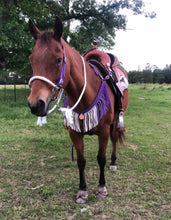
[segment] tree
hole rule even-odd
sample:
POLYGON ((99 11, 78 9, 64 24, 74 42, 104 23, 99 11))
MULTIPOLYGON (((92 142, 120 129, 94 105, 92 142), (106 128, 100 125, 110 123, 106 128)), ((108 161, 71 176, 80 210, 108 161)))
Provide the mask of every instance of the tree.
POLYGON ((4 67, 10 71, 14 71, 22 75, 26 75, 30 70, 28 59, 28 57, 31 52, 34 43, 28 31, 27 22, 28 18, 32 19, 40 29, 45 30, 53 27, 54 21, 56 15, 60 16, 63 21, 65 27, 64 38, 65 40, 70 39, 70 44, 82 53, 90 47, 90 43, 95 39, 101 47, 109 48, 114 45, 115 30, 120 29, 125 29, 126 25, 126 17, 120 13, 120 9, 126 8, 131 10, 136 14, 143 14, 149 17, 155 17, 154 13, 149 14, 145 12, 143 0, 105 0, 101 3, 96 0, 35 0, 0 0, 0 68, 4 68, 4 67))
POLYGON ((166 65, 166 67, 162 70, 155 66, 146 65, 146 67, 145 69, 141 71, 142 70, 134 71, 129 71, 128 73, 129 79, 129 83, 161 83, 159 84, 166 83, 171 83, 171 65, 166 65))

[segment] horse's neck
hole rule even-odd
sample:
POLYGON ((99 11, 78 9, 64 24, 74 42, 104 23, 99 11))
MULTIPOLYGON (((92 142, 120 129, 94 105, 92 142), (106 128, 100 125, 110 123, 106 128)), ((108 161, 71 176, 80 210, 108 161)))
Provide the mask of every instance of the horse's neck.
MULTIPOLYGON (((79 97, 82 91, 85 82, 84 77, 84 73, 83 62, 80 54, 76 51, 72 49, 72 52, 71 50, 66 52, 67 56, 67 61, 70 66, 68 68, 70 72, 69 76, 70 76, 68 85, 66 88, 66 92, 68 96, 71 106, 75 104, 79 97)), ((93 102, 96 96, 100 86, 101 82, 100 77, 96 76, 94 72, 87 62, 85 60, 86 70, 86 88, 83 96, 80 102, 76 108, 76 109, 81 111, 89 107, 93 102)))

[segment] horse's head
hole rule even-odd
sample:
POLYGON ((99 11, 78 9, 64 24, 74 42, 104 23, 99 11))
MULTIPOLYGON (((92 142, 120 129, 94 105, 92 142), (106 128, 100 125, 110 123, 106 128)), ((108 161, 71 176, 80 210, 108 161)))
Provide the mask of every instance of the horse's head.
POLYGON ((53 31, 42 32, 34 25, 30 19, 29 22, 29 28, 31 35, 36 39, 36 43, 32 52, 29 58, 33 72, 33 77, 31 78, 29 83, 31 87, 31 92, 28 98, 28 104, 30 108, 32 113, 37 115, 42 116, 47 114, 50 102, 55 93, 57 93, 61 85, 65 67, 65 53, 63 44, 63 40, 61 39, 63 31, 63 26, 61 20, 57 17, 53 31))

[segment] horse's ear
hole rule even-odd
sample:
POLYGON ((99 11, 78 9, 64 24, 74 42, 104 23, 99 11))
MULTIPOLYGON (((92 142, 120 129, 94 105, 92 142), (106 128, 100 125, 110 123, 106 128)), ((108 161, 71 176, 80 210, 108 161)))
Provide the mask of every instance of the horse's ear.
POLYGON ((53 35, 56 40, 59 41, 62 36, 63 32, 63 25, 61 20, 57 15, 56 19, 55 24, 53 31, 54 29, 54 35, 53 35))
POLYGON ((29 29, 32 36, 37 40, 39 37, 41 33, 40 31, 36 26, 31 20, 30 18, 29 20, 29 29))

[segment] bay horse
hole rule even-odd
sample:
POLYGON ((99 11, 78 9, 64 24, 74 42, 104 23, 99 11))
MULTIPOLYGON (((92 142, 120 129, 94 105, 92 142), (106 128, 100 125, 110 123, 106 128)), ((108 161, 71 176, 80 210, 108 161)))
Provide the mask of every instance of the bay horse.
MULTIPOLYGON (((29 19, 29 29, 36 42, 31 55, 29 57, 31 65, 33 71, 33 75, 30 81, 31 91, 27 101, 32 113, 38 116, 43 116, 47 115, 50 103, 54 97, 62 87, 67 96, 70 108, 64 108, 64 117, 67 122, 69 134, 77 153, 77 161, 79 172, 79 176, 80 180, 78 194, 77 192, 76 202, 80 204, 84 204, 88 198, 88 193, 85 178, 85 170, 86 160, 84 156, 84 145, 83 138, 85 134, 98 136, 99 147, 97 156, 97 160, 100 168, 100 173, 99 182, 96 193, 99 198, 105 198, 107 195, 107 190, 105 184, 105 179, 104 170, 106 162, 106 150, 109 137, 111 138, 112 146, 113 147, 111 159, 111 165, 115 166, 116 154, 116 142, 124 136, 123 130, 117 128, 118 114, 115 107, 116 98, 106 82, 104 78, 100 77, 100 70, 95 72, 91 65, 73 48, 62 39, 63 29, 63 24, 59 17, 56 17, 56 19, 53 31, 40 31, 34 23, 29 19)), ((125 93, 124 111, 126 111, 128 101, 128 97, 125 93)))

